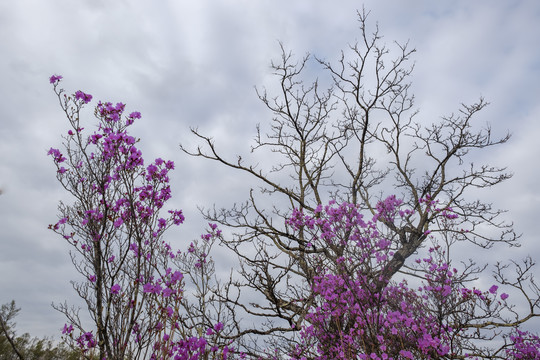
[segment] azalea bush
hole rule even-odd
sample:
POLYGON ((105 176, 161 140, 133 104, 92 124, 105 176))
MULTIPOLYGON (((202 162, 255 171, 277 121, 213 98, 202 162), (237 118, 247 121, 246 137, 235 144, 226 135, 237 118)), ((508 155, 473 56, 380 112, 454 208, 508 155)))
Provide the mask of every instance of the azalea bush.
POLYGON ((73 264, 83 280, 73 282, 73 287, 88 309, 92 324, 82 321, 78 311, 65 303, 54 306, 68 317, 62 332, 66 341, 90 358, 96 356, 100 359, 197 358, 211 354, 225 358, 232 349, 220 338, 224 325, 204 312, 194 315, 186 298, 184 273, 178 268, 195 258, 195 271, 186 270, 193 284, 209 276, 209 267, 196 262, 207 259, 199 254, 221 235, 214 225, 202 237, 202 244, 191 244, 185 252, 175 251, 163 237, 168 228, 184 223, 182 210, 166 209, 167 202, 172 196, 168 173, 176 167, 173 162, 158 158, 147 164, 136 144, 141 141, 129 134, 129 127, 142 118, 139 112, 125 113, 125 103, 98 102, 93 111, 98 123, 94 129, 83 118, 82 109, 93 100, 92 95, 79 91, 69 96, 59 86, 62 76, 53 75, 50 79, 70 126, 63 136, 63 149, 52 148, 48 151, 57 169, 57 180, 72 197, 73 203, 59 205, 59 220, 48 227, 63 237, 72 249, 70 253, 73 264))
MULTIPOLYGON (((432 359, 483 358, 482 353, 466 352, 466 348, 477 349, 478 344, 468 343, 469 334, 496 327, 497 338, 503 341, 492 358, 519 359, 540 359, 540 344, 538 336, 519 329, 518 324, 505 324, 504 312, 511 310, 507 302, 509 295, 501 291, 496 284, 485 290, 466 287, 457 269, 452 267, 440 246, 430 247, 426 257, 416 259, 417 266, 425 268, 425 280, 416 288, 410 287, 405 279, 397 281, 384 277, 384 269, 394 252, 389 241, 379 231, 377 223, 382 218, 387 222, 396 223, 415 214, 409 209, 404 209, 402 202, 391 196, 377 205, 377 213, 371 219, 365 219, 357 205, 347 203, 319 206, 311 216, 296 209, 287 223, 298 231, 302 231, 308 240, 307 247, 314 249, 339 249, 340 254, 334 263, 327 263, 328 256, 314 254, 310 260, 317 272, 312 285, 315 296, 301 331, 301 341, 291 356, 294 360, 367 359, 432 359)), ((429 210, 440 214, 441 218, 450 223, 458 217, 450 208, 439 208, 428 198, 421 201, 429 210)), ((474 339, 480 341, 480 335, 474 339)))

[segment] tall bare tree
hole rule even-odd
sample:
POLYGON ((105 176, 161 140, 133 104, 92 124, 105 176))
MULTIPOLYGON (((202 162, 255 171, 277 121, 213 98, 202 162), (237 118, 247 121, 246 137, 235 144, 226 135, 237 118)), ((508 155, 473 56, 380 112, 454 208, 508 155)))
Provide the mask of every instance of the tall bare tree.
MULTIPOLYGON (((301 228, 297 233, 285 223, 294 208, 309 214, 330 199, 358 204, 368 215, 377 213, 377 203, 390 194, 396 194, 411 211, 402 223, 396 224, 381 217, 378 222, 379 230, 391 241, 392 257, 384 266, 370 268, 374 279, 425 278, 426 269, 411 261, 411 257, 429 245, 441 247, 450 264, 456 245, 468 243, 474 247, 489 249, 498 243, 513 246, 518 245, 518 237, 511 224, 501 218, 502 211, 476 197, 475 190, 490 188, 510 178, 505 168, 473 162, 475 153, 507 142, 511 136, 494 137, 489 125, 481 127, 474 123, 478 113, 488 105, 484 98, 471 105, 463 104, 457 112, 432 123, 422 122, 414 103, 410 80, 414 65, 410 60, 415 51, 407 43, 386 45, 376 25, 372 31, 368 27, 368 12, 358 12, 359 40, 347 48, 335 62, 308 55, 298 60, 281 45, 281 59, 271 64, 279 86, 276 94, 263 89, 256 92, 273 116, 269 125, 258 126, 253 151, 262 157, 269 153, 279 156, 279 161, 268 166, 245 163, 241 156, 234 158, 222 153, 213 140, 196 129, 191 130, 203 143, 196 149, 180 148, 190 155, 202 157, 247 174, 260 182, 260 189, 250 191, 247 201, 226 209, 205 211, 206 218, 234 230, 234 237, 223 239, 223 243, 239 257, 240 267, 216 293, 234 315, 236 332, 231 338, 261 338, 287 352, 295 343, 306 314, 315 301, 311 286, 318 267, 337 270, 338 259, 353 250, 340 246, 306 246, 309 240, 301 228), (311 61, 320 65, 328 80, 310 79, 306 68, 311 61), (459 215, 450 227, 445 220, 445 209, 459 215)), ((501 283, 517 287, 529 305, 529 313, 513 313, 507 317, 487 311, 481 316, 473 310, 456 325, 476 332, 465 332, 460 342, 462 352, 475 353, 486 358, 497 358, 500 349, 486 347, 480 341, 492 339, 499 328, 512 326, 539 315, 539 288, 531 281, 531 259, 518 269, 517 279, 510 280, 499 265, 497 275, 501 283)), ((484 271, 484 265, 471 261, 463 265, 463 284, 484 271)), ((246 347, 251 355, 258 356, 265 346, 260 343, 246 347)), ((378 286, 381 290, 387 282, 381 281, 378 286)))

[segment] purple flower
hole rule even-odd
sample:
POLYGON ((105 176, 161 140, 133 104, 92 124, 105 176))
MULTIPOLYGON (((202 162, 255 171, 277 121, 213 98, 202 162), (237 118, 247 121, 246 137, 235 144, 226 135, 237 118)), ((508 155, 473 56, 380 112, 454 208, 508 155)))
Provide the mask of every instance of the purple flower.
POLYGON ((147 283, 143 285, 143 292, 146 293, 152 293, 154 288, 153 284, 151 283, 147 283))
POLYGON ((183 274, 181 272, 177 271, 175 271, 171 276, 171 281, 175 283, 182 280, 183 278, 183 274))
POLYGON ((159 218, 158 221, 158 226, 159 230, 163 229, 167 224, 166 220, 162 218, 159 218))
POLYGON ((138 249, 139 249, 137 244, 135 243, 131 243, 129 249, 135 253, 136 254, 138 253, 138 249))
POLYGON ((114 224, 115 228, 119 228, 123 223, 123 219, 120 217, 118 218, 114 221, 114 224))
POLYGON ((65 324, 63 330, 62 329, 62 334, 67 334, 67 335, 71 334, 71 333, 73 330, 73 325, 70 324, 68 327, 67 324, 65 324))
POLYGON ((141 117, 141 113, 139 112, 132 112, 129 116, 129 118, 134 119, 140 119, 141 117))
POLYGON ((410 351, 406 350, 400 350, 400 355, 409 359, 413 359, 414 358, 412 353, 410 351))
POLYGON ((494 285, 489 289, 489 291, 491 294, 495 294, 497 292, 498 286, 494 285))
POLYGON ((167 161, 166 166, 167 169, 172 170, 174 169, 174 162, 172 161, 167 161))
POLYGON ((388 240, 383 238, 384 239, 380 239, 377 244, 377 247, 379 247, 379 249, 384 250, 390 246, 391 245, 391 241, 388 240))
POLYGON ((48 152, 47 151, 47 155, 53 155, 55 162, 60 163, 66 160, 66 159, 58 149, 50 148, 48 152))
POLYGON ((51 84, 53 84, 61 80, 64 77, 57 75, 52 75, 49 80, 51 84))
POLYGON ((75 99, 78 100, 82 100, 85 104, 89 103, 92 99, 92 95, 88 94, 85 93, 79 90, 75 94, 75 99))
POLYGON ((116 284, 114 284, 111 288, 111 293, 114 294, 119 294, 119 293, 121 289, 120 285, 116 284))
POLYGON ((96 280, 96 276, 94 275, 89 275, 88 279, 89 279, 90 282, 94 283, 96 280))
POLYGON ((143 292, 148 293, 152 293, 159 294, 162 290, 162 288, 160 284, 156 284, 154 285, 150 282, 144 285, 143 286, 143 292))
POLYGON ((165 297, 169 297, 173 294, 173 290, 171 290, 171 289, 167 287, 162 290, 162 295, 165 297))
POLYGON ((173 214, 172 218, 173 222, 175 225, 179 225, 183 223, 185 219, 181 210, 170 210, 169 213, 173 214))
POLYGON ((216 323, 214 326, 214 330, 217 332, 221 331, 223 328, 223 324, 220 322, 216 323))
POLYGON ((504 293, 503 292, 500 296, 500 297, 502 300, 506 300, 509 296, 508 294, 504 293))
POLYGON ((158 169, 154 164, 152 164, 147 167, 147 171, 148 175, 147 176, 147 180, 151 180, 151 178, 158 169))
POLYGON ((90 135, 90 140, 94 145, 97 144, 97 143, 102 136, 101 134, 95 134, 91 136, 90 135))

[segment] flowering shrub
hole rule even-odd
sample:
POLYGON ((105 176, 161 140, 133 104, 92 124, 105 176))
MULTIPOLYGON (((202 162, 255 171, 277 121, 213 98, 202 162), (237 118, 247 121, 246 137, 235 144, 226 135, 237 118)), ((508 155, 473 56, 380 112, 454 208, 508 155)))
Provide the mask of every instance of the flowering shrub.
MULTIPOLYGON (((356 205, 344 203, 338 206, 333 202, 324 207, 319 206, 312 217, 296 209, 287 223, 298 231, 303 230, 309 232, 310 240, 306 240, 309 247, 322 246, 321 240, 330 247, 340 244, 342 255, 331 267, 327 264, 318 268, 312 287, 317 299, 306 317, 306 322, 301 331, 302 342, 291 355, 294 360, 313 359, 321 360, 340 359, 428 359, 451 358, 457 354, 465 358, 477 356, 460 353, 464 344, 457 341, 475 318, 477 309, 489 309, 489 315, 496 317, 504 307, 508 294, 502 293, 497 300, 498 286, 493 285, 487 292, 464 287, 456 269, 445 261, 444 251, 437 247, 430 248, 427 256, 416 261, 418 267, 426 269, 423 284, 416 290, 411 289, 405 279, 398 282, 383 277, 384 269, 393 253, 391 242, 383 237, 377 228, 377 221, 393 222, 410 215, 411 211, 400 209, 401 202, 392 196, 378 204, 376 213, 371 220, 366 221, 356 205), (463 322, 464 316, 468 322, 463 322)), ((528 356, 540 356, 537 336, 516 330, 509 338, 512 342, 505 353, 510 359, 533 358, 528 356)), ((448 220, 457 219, 450 209, 436 209, 432 202, 421 201, 448 220)))
MULTIPOLYGON (((64 136, 64 149, 51 148, 48 152, 57 168, 57 180, 76 199, 70 206, 60 202, 60 219, 50 229, 59 234, 73 247, 71 256, 76 269, 86 281, 74 284, 75 291, 86 303, 95 327, 93 331, 88 331, 76 312, 65 304, 55 305, 69 320, 62 332, 66 340, 89 357, 98 355, 100 359, 149 358, 199 359, 210 354, 225 359, 235 350, 220 338, 224 327, 219 321, 213 324, 209 318, 199 324, 206 331, 195 331, 182 316, 182 310, 189 303, 184 294, 184 273, 171 267, 170 263, 183 256, 181 252, 175 252, 163 238, 165 231, 172 226, 182 224, 185 220, 181 210, 167 210, 167 216, 162 215, 167 202, 172 196, 169 181, 169 173, 175 166, 173 162, 158 158, 146 165, 141 152, 137 147, 139 140, 128 133, 128 128, 141 118, 140 112, 132 112, 126 116, 124 103, 97 102, 94 113, 98 121, 95 131, 86 131, 81 118, 81 109, 92 101, 93 96, 80 91, 69 97, 59 86, 62 76, 53 75, 50 79, 71 127, 64 136)), ((202 237, 208 243, 220 236, 220 231, 212 224, 211 230, 202 237)), ((198 253, 205 245, 196 247, 192 244, 188 253, 198 253)), ((206 261, 206 253, 198 261, 206 261)))

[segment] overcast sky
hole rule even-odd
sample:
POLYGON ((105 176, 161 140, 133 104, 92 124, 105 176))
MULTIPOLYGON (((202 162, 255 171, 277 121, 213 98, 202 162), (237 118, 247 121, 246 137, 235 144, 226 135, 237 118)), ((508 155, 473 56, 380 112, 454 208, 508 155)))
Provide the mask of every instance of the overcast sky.
MULTIPOLYGON (((21 0, 0 2, 0 189, 0 304, 14 299, 23 310, 18 319, 18 330, 35 336, 58 335, 65 319, 49 305, 75 296, 68 280, 76 278, 63 240, 46 228, 55 221, 58 201, 66 198, 55 178, 55 168, 46 152, 51 146, 60 147, 60 135, 68 128, 47 78, 54 73, 64 76, 62 87, 68 91, 83 90, 98 100, 127 103, 128 112, 139 110, 143 116, 132 128, 132 134, 142 138, 141 147, 146 160, 161 157, 175 161, 177 167, 171 179, 174 205, 185 210, 187 224, 169 235, 172 243, 180 249, 200 234, 202 221, 195 206, 226 205, 246 198, 248 189, 232 173, 200 159, 189 158, 179 150, 179 143, 196 144, 188 129, 194 126, 216 137, 218 145, 230 156, 247 152, 257 124, 267 122, 271 116, 257 98, 253 86, 272 85, 269 63, 280 55, 278 39, 299 56, 308 52, 330 59, 358 37, 356 11, 363 4, 359 1, 275 0, 260 1, 252 0, 237 1, 201 0, 192 1, 102 0, 21 0)), ((479 117, 481 124, 489 121, 496 134, 513 133, 512 141, 483 155, 498 165, 508 166, 515 176, 487 195, 498 207, 508 209, 518 231, 523 233, 523 248, 510 254, 517 257, 529 253, 538 260, 540 251, 539 137, 540 133, 540 1, 521 1, 396 1, 365 1, 387 42, 408 40, 417 49, 413 79, 419 116, 426 121, 457 111, 460 103, 473 103, 482 95, 492 104, 479 117)), ((494 251, 493 259, 507 259, 510 252, 502 248, 494 251)), ((86 114, 89 124, 93 123, 90 109, 86 114)))

